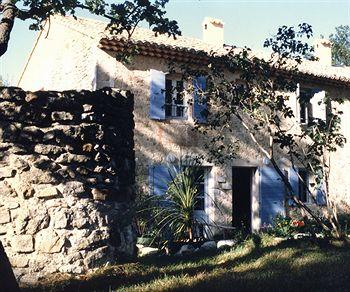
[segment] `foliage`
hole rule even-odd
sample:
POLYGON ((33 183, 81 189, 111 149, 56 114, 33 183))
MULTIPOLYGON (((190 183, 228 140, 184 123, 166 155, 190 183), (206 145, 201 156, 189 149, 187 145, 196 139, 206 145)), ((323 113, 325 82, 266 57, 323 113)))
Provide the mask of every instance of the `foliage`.
POLYGON ((194 166, 182 166, 179 170, 175 167, 169 169, 171 180, 168 185, 168 189, 164 197, 160 199, 156 209, 155 217, 157 222, 158 235, 162 235, 166 241, 193 240, 195 235, 195 231, 203 222, 195 216, 196 197, 198 194, 198 183, 202 178, 198 167, 194 166))
POLYGON ((201 65, 195 68, 191 65, 186 64, 181 67, 185 79, 190 79, 194 76, 207 76, 207 89, 199 93, 207 101, 208 107, 206 114, 208 118, 207 125, 196 123, 196 130, 209 138, 205 146, 213 160, 223 164, 227 159, 237 158, 241 145, 242 132, 276 171, 284 184, 286 189, 286 200, 293 200, 296 206, 302 209, 326 230, 335 229, 337 236, 341 236, 338 229, 336 205, 331 201, 328 184, 330 172, 329 154, 345 144, 345 139, 340 130, 341 112, 337 107, 343 102, 343 98, 333 98, 328 94, 319 102, 319 106, 331 109, 324 119, 316 116, 300 128, 296 122, 290 97, 298 88, 299 65, 303 62, 303 58, 312 59, 313 48, 308 45, 307 41, 312 35, 312 29, 310 25, 304 23, 296 27, 282 26, 275 36, 266 40, 264 46, 272 50, 271 56, 264 55, 259 57, 248 48, 228 48, 225 54, 211 52, 206 68, 201 65), (288 175, 280 166, 279 161, 282 157, 287 158, 294 169, 301 168, 306 169, 316 182, 312 189, 304 182, 306 188, 312 198, 318 189, 325 185, 327 221, 326 223, 305 204, 298 197, 289 180, 288 175))
POLYGON ((332 43, 332 58, 333 62, 335 65, 339 65, 350 66, 350 26, 348 25, 341 25, 335 28, 335 34, 330 34, 330 39, 332 43))
POLYGON ((317 236, 325 237, 329 237, 329 233, 324 231, 318 223, 315 220, 307 218, 298 219, 294 219, 290 217, 286 217, 281 215, 277 215, 274 219, 271 227, 267 229, 267 233, 279 237, 290 238, 294 238, 297 234, 301 233, 305 235, 305 236, 309 236, 314 238, 317 236))
MULTIPOLYGON (((156 223, 154 219, 155 211, 154 207, 158 202, 157 198, 146 193, 139 189, 136 193, 136 196, 133 208, 134 210, 134 215, 133 219, 137 234, 140 237, 149 238, 153 238, 155 235, 154 230, 154 226, 156 223)), ((142 244, 141 241, 137 243, 142 244)))
POLYGON ((23 20, 32 19, 33 23, 30 25, 30 29, 41 29, 43 21, 47 19, 52 15, 57 14, 64 15, 69 14, 75 16, 77 9, 82 9, 96 15, 102 16, 109 20, 108 26, 113 34, 117 34, 125 31, 130 38, 136 27, 139 23, 145 21, 156 34, 167 34, 174 37, 180 33, 179 28, 176 21, 166 18, 164 9, 168 0, 140 0, 118 1, 111 1, 112 3, 102 0, 86 0, 82 1, 76 0, 3 0, 0 4, 0 10, 4 13, 0 22, 0 55, 3 55, 6 51, 13 25, 14 20, 17 18, 23 20))

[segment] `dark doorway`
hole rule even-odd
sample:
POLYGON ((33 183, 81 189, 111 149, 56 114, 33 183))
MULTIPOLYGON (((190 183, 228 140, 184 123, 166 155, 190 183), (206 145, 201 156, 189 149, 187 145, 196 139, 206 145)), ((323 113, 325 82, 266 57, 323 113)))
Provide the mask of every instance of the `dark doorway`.
POLYGON ((252 183, 252 179, 254 168, 246 167, 233 167, 232 172, 232 189, 233 215, 233 226, 239 228, 243 228, 247 231, 251 231, 251 197, 252 183))

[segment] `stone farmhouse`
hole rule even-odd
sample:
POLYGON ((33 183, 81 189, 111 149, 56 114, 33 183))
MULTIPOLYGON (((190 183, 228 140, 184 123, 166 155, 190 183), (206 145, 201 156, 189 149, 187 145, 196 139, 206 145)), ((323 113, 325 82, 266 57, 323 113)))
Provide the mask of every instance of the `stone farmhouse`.
MULTIPOLYGON (((45 25, 44 30, 40 32, 17 85, 26 90, 93 90, 105 87, 113 87, 129 90, 134 94, 134 114, 135 128, 134 132, 137 182, 142 186, 145 192, 160 195, 165 192, 168 175, 166 164, 186 155, 197 154, 208 155, 203 147, 204 138, 192 130, 195 120, 204 121, 201 111, 206 104, 198 104, 195 98, 192 106, 185 101, 189 97, 176 98, 177 92, 170 88, 183 88, 181 78, 175 73, 169 73, 168 60, 178 64, 189 61, 199 64, 203 61, 201 53, 210 51, 225 52, 224 37, 224 24, 219 20, 206 17, 203 23, 203 40, 180 36, 175 40, 166 36, 155 37, 152 31, 141 28, 136 29, 131 41, 138 45, 139 51, 128 64, 117 61, 115 55, 123 49, 124 37, 112 37, 105 30, 106 23, 93 20, 64 17, 54 17, 45 25)), ((258 230, 279 213, 285 213, 284 188, 278 176, 265 160, 263 156, 241 129, 237 128, 237 134, 240 138, 242 149, 237 158, 222 165, 203 163, 203 179, 196 212, 202 220, 229 225, 243 222, 253 230, 258 230), (224 212, 216 210, 215 204, 219 204, 224 212)), ((350 69, 331 66, 331 46, 327 40, 318 40, 315 48, 319 61, 304 61, 300 68, 301 80, 298 92, 291 93, 289 102, 295 110, 296 123, 305 123, 309 118, 325 116, 326 112, 318 103, 326 91, 333 96, 342 96, 350 99, 350 69), (311 91, 315 94, 308 105, 301 105, 298 100, 298 96, 311 91)), ((330 189, 340 202, 350 202, 350 177, 345 170, 350 168, 350 144, 348 143, 331 157, 332 173, 330 189)), ((350 105, 347 101, 343 106, 343 129, 345 137, 350 141, 350 105)), ((304 202, 312 204, 306 192, 290 171, 290 177, 304 202)), ((290 170, 290 164, 284 159, 280 160, 286 171, 290 170)), ((203 80, 199 80, 200 86, 205 86, 203 80)), ((307 175, 300 168, 300 175, 307 175)))

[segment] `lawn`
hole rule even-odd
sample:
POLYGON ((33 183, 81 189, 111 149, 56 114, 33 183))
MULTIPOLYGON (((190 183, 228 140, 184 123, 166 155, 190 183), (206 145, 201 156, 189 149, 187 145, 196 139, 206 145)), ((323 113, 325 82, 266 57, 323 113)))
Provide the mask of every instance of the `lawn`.
POLYGON ((110 267, 78 279, 69 278, 57 280, 53 278, 39 287, 23 290, 27 291, 162 291, 310 291, 350 291, 350 250, 348 246, 339 247, 324 244, 320 245, 303 240, 278 242, 270 239, 263 241, 262 247, 256 248, 251 241, 231 250, 219 253, 193 255, 185 258, 167 257, 153 257, 140 259, 137 263, 131 263, 110 267))

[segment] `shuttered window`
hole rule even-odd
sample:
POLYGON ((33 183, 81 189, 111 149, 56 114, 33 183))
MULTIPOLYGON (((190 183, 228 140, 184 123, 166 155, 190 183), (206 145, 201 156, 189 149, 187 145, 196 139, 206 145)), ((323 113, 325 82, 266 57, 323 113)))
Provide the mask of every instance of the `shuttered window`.
POLYGON ((326 120, 326 105, 324 102, 325 96, 325 92, 319 89, 301 88, 299 95, 299 122, 302 124, 307 124, 312 122, 316 120, 326 120))

